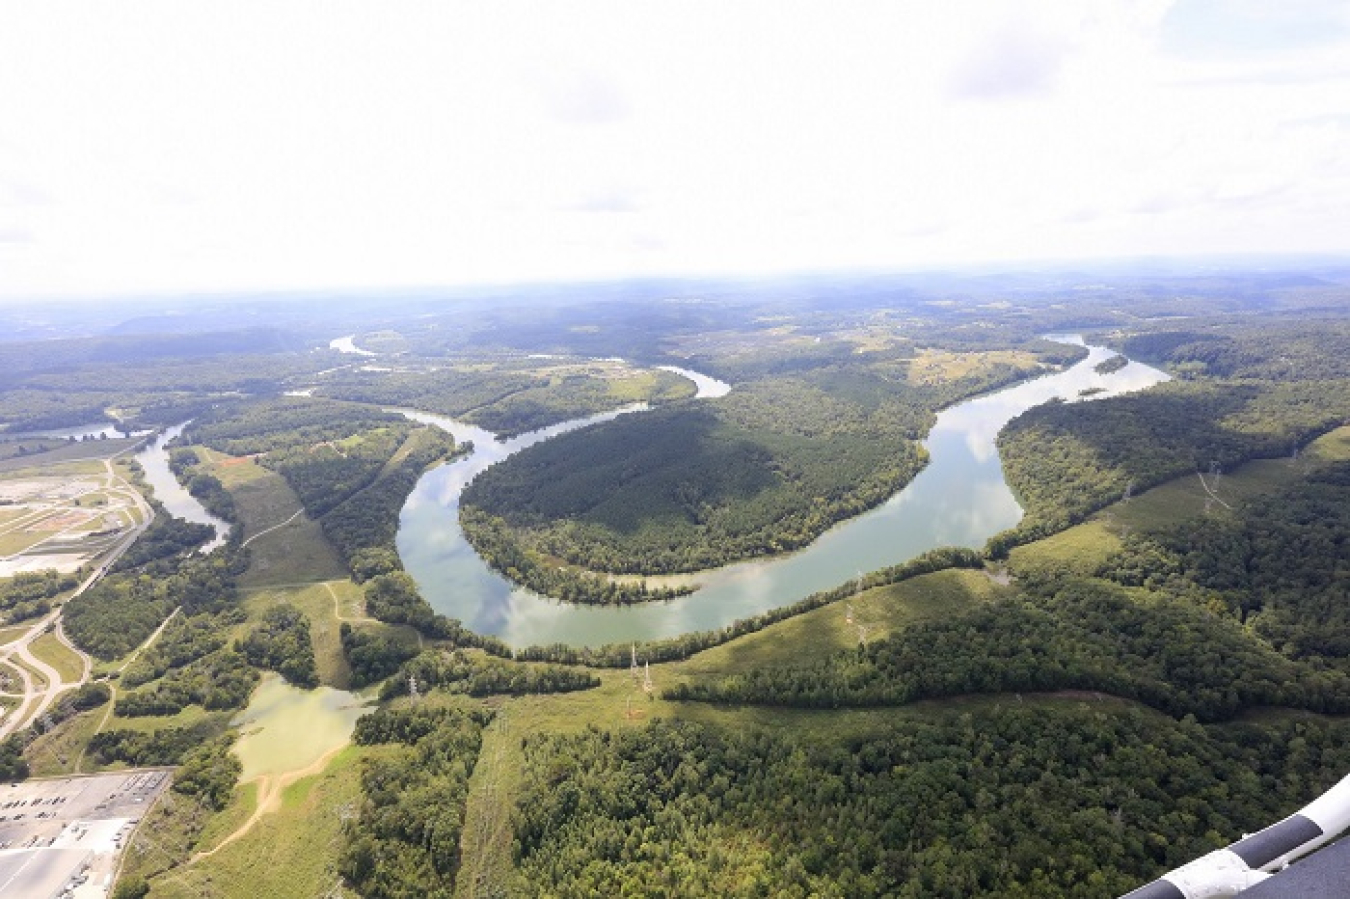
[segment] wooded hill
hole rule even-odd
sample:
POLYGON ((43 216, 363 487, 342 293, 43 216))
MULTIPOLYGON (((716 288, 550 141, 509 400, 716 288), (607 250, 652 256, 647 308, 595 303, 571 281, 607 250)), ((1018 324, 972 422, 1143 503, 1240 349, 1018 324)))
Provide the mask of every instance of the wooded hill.
POLYGON ((996 537, 989 545, 996 556, 1019 542, 1058 531, 1122 496, 1187 473, 1218 474, 1247 459, 1289 456, 1315 437, 1350 419, 1350 325, 1341 319, 1318 322, 1246 319, 1218 324, 1206 331, 1157 331, 1130 336, 1121 342, 1126 352, 1139 352, 1174 371, 1178 379, 1144 392, 1081 404, 1044 404, 1018 416, 1000 433, 998 444, 1007 478, 1027 513, 1015 530, 996 537))

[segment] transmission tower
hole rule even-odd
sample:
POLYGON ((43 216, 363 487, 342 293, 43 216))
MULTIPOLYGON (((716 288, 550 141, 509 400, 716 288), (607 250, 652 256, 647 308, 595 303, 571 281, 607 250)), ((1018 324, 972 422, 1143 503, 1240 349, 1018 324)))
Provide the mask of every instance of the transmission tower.
POLYGON ((644 671, 643 689, 650 698, 654 692, 654 687, 650 673, 650 666, 649 661, 644 663, 645 666, 644 671))

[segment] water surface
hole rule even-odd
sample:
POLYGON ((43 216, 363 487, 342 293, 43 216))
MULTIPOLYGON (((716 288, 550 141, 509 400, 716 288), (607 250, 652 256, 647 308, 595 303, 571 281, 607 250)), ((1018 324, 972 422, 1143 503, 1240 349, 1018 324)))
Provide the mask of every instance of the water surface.
MULTIPOLYGON (((560 603, 514 585, 490 569, 469 546, 458 526, 458 501, 463 487, 482 469, 534 443, 641 407, 569 422, 500 443, 487 431, 441 416, 409 412, 414 418, 446 428, 459 440, 473 440, 476 450, 469 458, 434 469, 420 480, 401 513, 396 545, 405 566, 435 610, 458 619, 477 632, 498 636, 513 646, 556 643, 591 646, 620 641, 654 639, 714 628, 797 601, 812 593, 942 546, 982 547, 989 537, 1016 524, 1023 514, 1003 476, 994 441, 1003 425, 1021 412, 1054 398, 1079 401, 1081 391, 1097 389, 1093 399, 1141 389, 1168 379, 1162 371, 1134 362, 1115 372, 1101 375, 1092 368, 1116 353, 1091 346, 1087 358, 1068 369, 965 401, 942 412, 925 443, 931 461, 911 483, 877 509, 836 526, 801 551, 767 560, 748 561, 697 574, 648 579, 652 583, 695 583, 701 586, 693 595, 665 602, 623 607, 576 606, 560 603)), ((1054 338, 1081 344, 1080 338, 1062 336, 1054 338)))
POLYGON ((182 433, 188 422, 167 429, 149 445, 135 454, 134 459, 142 466, 145 480, 153 490, 155 499, 162 504, 170 515, 195 523, 210 525, 215 529, 215 537, 197 551, 201 553, 207 553, 224 544, 230 531, 229 523, 211 514, 182 486, 169 468, 166 444, 182 433))
POLYGON ((243 765, 240 781, 245 782, 261 775, 277 775, 306 768, 319 760, 327 753, 349 742, 356 720, 369 710, 369 703, 354 694, 324 686, 309 690, 294 687, 274 673, 267 673, 255 691, 248 706, 230 722, 243 731, 233 748, 243 765))

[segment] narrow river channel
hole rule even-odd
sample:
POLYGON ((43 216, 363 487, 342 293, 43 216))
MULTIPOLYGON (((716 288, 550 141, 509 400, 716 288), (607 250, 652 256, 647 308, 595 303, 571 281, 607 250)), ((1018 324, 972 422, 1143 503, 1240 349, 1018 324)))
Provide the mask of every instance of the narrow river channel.
POLYGON ((153 490, 154 498, 162 504, 171 516, 182 518, 190 522, 211 525, 215 530, 215 537, 199 549, 199 553, 207 553, 224 544, 229 534, 230 524, 210 514, 176 479, 169 467, 166 445, 180 434, 188 423, 184 422, 168 429, 133 457, 142 467, 145 480, 153 490))
MULTIPOLYGON (((492 570, 468 545, 457 523, 461 489, 480 471, 526 447, 565 432, 640 410, 641 406, 568 422, 500 443, 487 431, 442 416, 409 412, 410 417, 445 428, 459 440, 472 440, 476 450, 467 458, 429 471, 419 482, 402 510, 396 545, 405 566, 433 607, 480 633, 496 635, 514 646, 557 643, 582 646, 669 637, 692 631, 712 629, 797 600, 870 571, 901 562, 937 546, 981 547, 990 536, 1016 524, 1023 514, 1003 476, 994 441, 1003 425, 1021 412, 1055 398, 1075 400, 1088 390, 1095 399, 1141 389, 1168 379, 1160 370, 1134 362, 1108 375, 1093 370, 1114 352, 1090 346, 1088 357, 1071 368, 969 400, 941 412, 925 443, 931 461, 910 484, 877 509, 834 527, 807 548, 785 556, 734 564, 716 570, 649 581, 699 584, 697 593, 671 601, 623 608, 567 605, 515 586, 492 570)), ((727 386, 699 374, 699 397, 723 396, 727 386)), ((1066 342, 1082 343, 1078 337, 1055 337, 1066 342)))

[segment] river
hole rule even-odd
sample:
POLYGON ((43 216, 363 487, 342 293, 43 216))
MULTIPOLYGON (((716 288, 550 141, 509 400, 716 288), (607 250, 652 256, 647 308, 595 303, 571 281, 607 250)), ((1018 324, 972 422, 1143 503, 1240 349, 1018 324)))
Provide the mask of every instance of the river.
MULTIPOLYGON (((580 646, 670 637, 692 631, 712 629, 792 602, 870 571, 904 561, 937 546, 981 547, 989 537, 1016 524, 1023 514, 1003 476, 994 441, 1003 424, 1023 411, 1057 397, 1075 402, 1087 390, 1094 399, 1142 389, 1168 379, 1163 372, 1135 362, 1107 375, 1095 372, 1094 366, 1116 354, 1101 347, 1089 347, 1089 357, 1068 369, 962 402, 940 413, 925 442, 930 462, 909 485, 876 509, 836 526, 798 553, 739 563, 707 572, 648 580, 652 583, 694 583, 700 586, 695 594, 666 602, 620 607, 567 605, 517 587, 490 569, 466 542, 458 525, 458 501, 463 487, 485 467, 549 437, 644 408, 639 406, 568 422, 502 442, 485 430, 441 416, 409 412, 410 417, 446 428, 458 441, 472 440, 476 449, 468 458, 433 469, 422 477, 402 510, 396 544, 403 563, 435 610, 458 619, 477 632, 498 636, 513 646, 558 643, 580 646)), ((727 386, 700 374, 699 396, 723 395, 727 386)), ((1082 344, 1080 337, 1061 335, 1053 339, 1082 344)))
POLYGON ((170 515, 195 523, 211 525, 215 530, 215 537, 197 551, 201 553, 209 552, 225 543, 230 529, 230 524, 210 514, 176 479, 169 467, 166 444, 181 434, 188 421, 168 429, 149 445, 135 454, 134 458, 142 467, 145 480, 153 490, 155 499, 162 504, 170 515))

